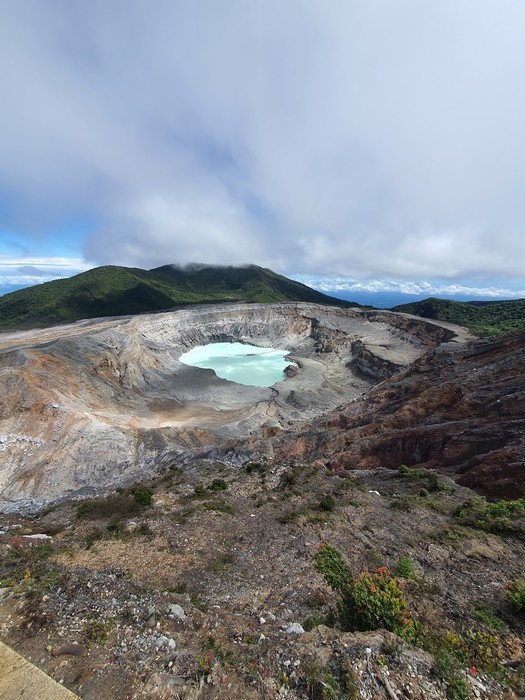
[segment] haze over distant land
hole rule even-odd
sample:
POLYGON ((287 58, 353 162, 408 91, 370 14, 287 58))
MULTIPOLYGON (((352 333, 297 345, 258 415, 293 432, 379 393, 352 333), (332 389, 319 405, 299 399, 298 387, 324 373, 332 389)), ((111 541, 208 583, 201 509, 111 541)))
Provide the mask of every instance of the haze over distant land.
POLYGON ((525 4, 519 0, 471 0, 422 3, 418 0, 281 3, 274 0, 193 4, 175 0, 154 0, 150 3, 60 0, 4 0, 0 14, 0 60, 10 71, 2 86, 0 182, 0 294, 108 264, 149 269, 170 263, 255 264, 296 279, 325 293, 381 307, 436 296, 460 300, 525 298, 525 209, 522 203, 525 180, 525 98, 523 94, 525 4))

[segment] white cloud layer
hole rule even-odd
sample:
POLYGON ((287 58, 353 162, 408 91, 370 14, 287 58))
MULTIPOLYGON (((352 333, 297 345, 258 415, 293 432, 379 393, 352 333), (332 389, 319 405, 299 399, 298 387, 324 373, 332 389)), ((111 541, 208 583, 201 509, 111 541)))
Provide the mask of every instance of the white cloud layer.
POLYGON ((391 293, 424 296, 429 297, 433 296, 449 298, 459 298, 463 296, 472 299, 514 299, 525 298, 525 285, 520 288, 497 286, 456 284, 446 284, 424 281, 408 281, 377 279, 361 280, 346 278, 323 278, 304 275, 292 275, 292 278, 309 286, 329 295, 333 294, 372 293, 391 293))
POLYGON ((64 257, 13 256, 0 254, 0 294, 3 288, 12 287, 25 287, 50 281, 55 279, 69 277, 89 269, 94 266, 82 260, 64 257))
POLYGON ((522 0, 442 0, 436 3, 413 0, 289 0, 238 0, 190 2, 179 0, 3 0, 0 25, 0 63, 4 66, 2 86, 0 181, 0 225, 41 234, 66 221, 88 217, 94 224, 83 251, 89 261, 152 267, 170 262, 257 263, 287 273, 345 275, 359 280, 386 278, 464 280, 471 278, 522 277, 525 254, 525 138, 525 94, 523 90, 525 5, 522 0))

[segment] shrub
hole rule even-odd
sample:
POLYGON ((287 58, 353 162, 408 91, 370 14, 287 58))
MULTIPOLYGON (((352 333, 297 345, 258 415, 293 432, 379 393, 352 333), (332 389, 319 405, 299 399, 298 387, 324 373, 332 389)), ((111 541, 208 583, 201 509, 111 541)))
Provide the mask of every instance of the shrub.
POLYGON ((227 503, 223 500, 217 500, 213 501, 210 501, 198 507, 204 510, 219 512, 232 515, 235 513, 235 509, 233 505, 227 503))
POLYGON ((121 518, 115 516, 108 521, 106 528, 108 533, 114 537, 118 537, 123 534, 124 529, 124 525, 121 518))
POLYGON ((324 665, 313 659, 308 659, 301 665, 301 681, 305 684, 308 698, 314 698, 317 700, 337 700, 342 696, 340 684, 333 675, 329 667, 324 665))
POLYGON ((334 547, 324 543, 315 555, 315 566, 318 572, 322 574, 329 586, 334 590, 341 594, 351 589, 353 585, 353 576, 339 551, 334 547))
POLYGON ((326 616, 318 614, 312 615, 305 619, 302 625, 305 631, 310 631, 314 629, 314 628, 318 626, 326 623, 326 616))
POLYGON ((102 645, 107 643, 109 635, 114 625, 114 619, 104 620, 94 618, 88 622, 84 631, 86 637, 88 641, 92 641, 102 645))
POLYGON ((226 567, 234 562, 233 552, 226 552, 221 554, 209 563, 208 570, 215 573, 219 573, 225 570, 226 567))
POLYGON ((280 482, 280 486, 284 488, 288 488, 295 485, 297 480, 297 473, 295 469, 291 468, 282 474, 280 482))
POLYGON ((151 506, 152 502, 153 490, 149 487, 142 484, 138 484, 133 487, 132 492, 133 497, 136 503, 141 506, 146 507, 151 506))
POLYGON ((434 471, 427 471, 426 474, 427 487, 428 491, 433 492, 438 492, 445 491, 447 487, 445 483, 438 473, 434 471))
POLYGON ((399 476, 405 479, 416 479, 419 475, 417 470, 409 467, 403 464, 399 467, 398 472, 399 476))
POLYGON ((506 596, 515 612, 522 614, 525 612, 525 579, 518 579, 508 583, 507 586, 506 596))
POLYGON ((502 666, 499 651, 499 645, 497 637, 486 631, 480 631, 468 630, 464 636, 450 631, 440 638, 434 638, 434 651, 436 658, 436 667, 447 686, 447 698, 454 700, 461 700, 470 698, 465 692, 464 669, 471 667, 490 674, 506 682, 506 669, 502 666))
POLYGON ((319 504, 319 510, 326 512, 331 512, 335 511, 336 505, 336 500, 332 495, 326 494, 320 499, 319 504))
POLYGON ((252 462, 250 462, 245 465, 245 469, 247 474, 251 474, 258 471, 259 475, 265 471, 265 466, 260 463, 252 462))
POLYGON ((299 511, 295 510, 288 510, 284 512, 279 516, 279 522, 282 524, 288 524, 294 522, 296 522, 300 515, 299 511))
POLYGON ((412 481, 420 481, 422 484, 422 490, 425 490, 429 492, 437 492, 446 490, 446 484, 436 471, 416 468, 411 468, 405 465, 401 465, 398 470, 398 473, 401 478, 412 481))
POLYGON ((399 588, 387 567, 378 568, 375 572, 364 571, 357 577, 353 576, 338 550, 330 545, 324 545, 318 551, 315 558, 316 569, 323 575, 326 581, 339 595, 338 616, 343 629, 350 631, 364 631, 383 628, 396 633, 408 641, 414 641, 419 635, 421 625, 412 619, 399 588))
POLYGON ((137 514, 142 508, 141 504, 129 493, 115 493, 103 498, 88 499, 82 502, 77 506, 76 515, 79 519, 86 518, 109 517, 128 517, 137 514))
POLYGON ((224 480, 219 478, 215 478, 209 486, 209 490, 216 492, 221 491, 226 491, 229 487, 228 483, 224 480))
POLYGON ((497 630, 503 629, 504 625, 503 621, 499 618, 482 602, 477 602, 472 616, 487 627, 497 630))
POLYGON ((399 561, 396 567, 395 571, 396 575, 402 578, 409 579, 415 579, 415 571, 413 562, 411 558, 407 556, 403 556, 399 561))
POLYGON ((48 560, 54 549, 53 545, 46 542, 36 546, 26 547, 13 544, 11 548, 5 550, 0 558, 0 587, 15 587, 21 592, 27 592, 36 587, 44 589, 53 587, 59 580, 62 574, 62 568, 48 560))
POLYGON ((408 512, 412 511, 416 502, 414 496, 402 496, 391 501, 390 506, 391 509, 399 510, 404 512, 408 512))
POLYGON ((502 500, 489 503, 483 498, 477 497, 465 501, 456 512, 456 520, 463 525, 499 534, 516 534, 525 532, 525 499, 521 499, 506 501, 502 500))
POLYGON ((469 690, 466 682, 463 678, 455 677, 448 682, 447 687, 447 698, 450 700, 469 700, 470 696, 469 690))

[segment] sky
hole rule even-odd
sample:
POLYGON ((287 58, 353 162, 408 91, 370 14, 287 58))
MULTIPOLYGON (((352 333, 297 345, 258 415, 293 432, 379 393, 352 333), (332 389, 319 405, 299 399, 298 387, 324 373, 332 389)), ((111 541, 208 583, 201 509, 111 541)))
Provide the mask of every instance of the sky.
POLYGON ((0 6, 0 293, 110 263, 147 269, 170 263, 259 264, 330 293, 385 292, 477 298, 525 297, 525 223, 525 3, 521 0, 395 0, 147 0, 3 0, 0 6))

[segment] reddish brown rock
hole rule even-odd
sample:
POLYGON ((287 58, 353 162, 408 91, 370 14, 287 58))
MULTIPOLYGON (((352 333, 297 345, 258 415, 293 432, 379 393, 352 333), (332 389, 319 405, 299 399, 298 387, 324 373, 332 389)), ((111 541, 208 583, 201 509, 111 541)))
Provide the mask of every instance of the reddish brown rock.
POLYGON ((525 333, 510 337, 476 341, 463 346, 440 348, 427 354, 407 369, 376 386, 360 399, 310 424, 307 430, 279 437, 273 445, 276 458, 322 459, 332 470, 355 469, 396 468, 403 464, 434 469, 491 498, 525 496, 525 333))

